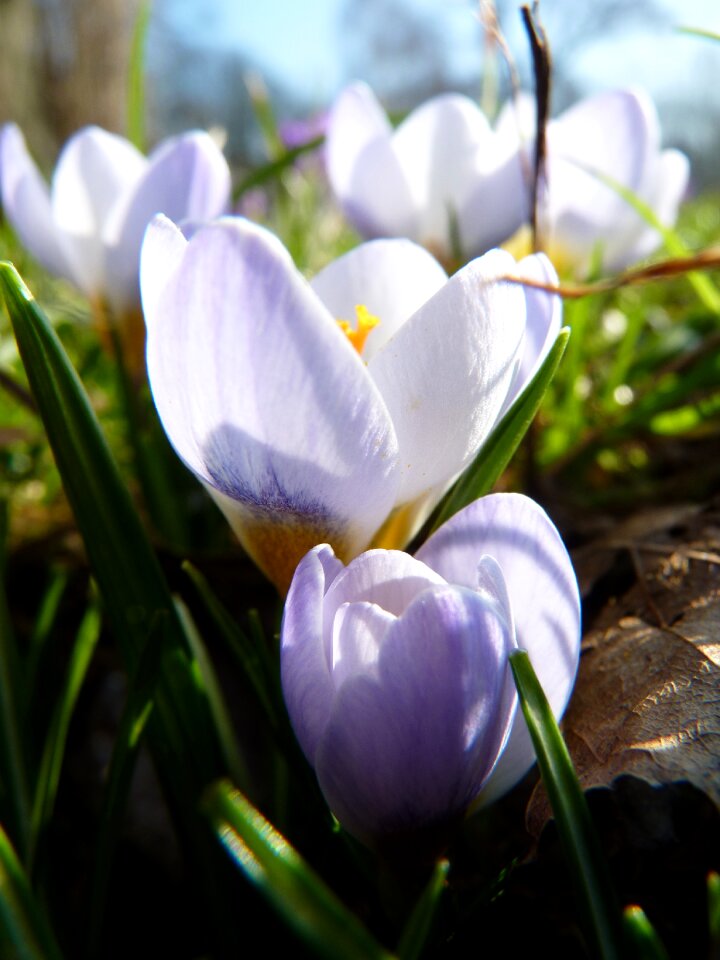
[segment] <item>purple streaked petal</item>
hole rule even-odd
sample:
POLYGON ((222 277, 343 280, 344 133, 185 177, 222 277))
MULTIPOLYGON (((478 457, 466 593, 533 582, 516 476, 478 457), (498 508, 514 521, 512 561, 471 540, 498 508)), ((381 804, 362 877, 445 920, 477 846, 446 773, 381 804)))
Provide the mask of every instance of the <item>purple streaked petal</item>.
MULTIPOLYGON (((152 281, 146 306, 148 330, 148 368, 153 395, 166 432, 188 466, 227 501, 237 501, 237 526, 270 538, 272 550, 285 522, 292 527, 307 522, 310 541, 287 567, 287 573, 312 544, 328 539, 350 556, 365 546, 394 503, 397 486, 397 441, 385 405, 355 350, 294 266, 286 250, 271 233, 240 218, 225 218, 195 233, 160 295, 152 281)), ((152 223, 143 246, 142 278, 157 270, 166 275, 167 230, 152 223)), ((300 531, 297 548, 308 538, 300 531)))
POLYGON ((318 741, 326 725, 333 696, 331 673, 323 647, 323 596, 335 577, 342 571, 343 565, 334 555, 331 547, 326 544, 315 547, 298 564, 285 604, 282 628, 281 669, 283 692, 296 735, 309 762, 313 764, 318 741))
POLYGON ((444 586, 424 590, 388 630, 378 661, 377 681, 364 676, 346 680, 337 695, 328 726, 317 751, 316 766, 319 781, 332 810, 345 827, 360 838, 382 840, 382 836, 414 832, 420 828, 447 824, 462 813, 475 796, 503 741, 512 716, 504 695, 507 688, 507 656, 512 643, 506 625, 492 604, 473 591, 444 586))
MULTIPOLYGON (((477 500, 449 520, 421 547, 416 556, 450 582, 472 586, 479 556, 486 554, 493 556, 502 569, 512 607, 518 646, 527 650, 556 717, 562 715, 570 695, 577 671, 580 642, 580 603, 577 583, 570 559, 556 529, 543 510, 533 501, 519 494, 495 494, 477 500)), ((532 765, 534 753, 524 720, 518 712, 509 742, 483 792, 482 801, 489 801, 507 791, 532 765)))

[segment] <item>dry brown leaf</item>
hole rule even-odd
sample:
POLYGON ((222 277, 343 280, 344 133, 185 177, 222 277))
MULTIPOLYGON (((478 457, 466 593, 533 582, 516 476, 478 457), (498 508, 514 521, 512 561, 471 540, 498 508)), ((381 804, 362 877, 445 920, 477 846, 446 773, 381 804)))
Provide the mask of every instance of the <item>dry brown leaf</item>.
MULTIPOLYGON (((683 518, 690 522, 681 530, 674 524, 673 536, 650 523, 637 539, 623 539, 622 548, 630 553, 637 573, 636 583, 620 598, 610 597, 584 638, 578 681, 562 727, 583 788, 608 785, 621 774, 634 774, 654 784, 688 780, 720 805, 720 524, 720 515, 715 508, 683 518)), ((528 807, 528 826, 536 836, 550 813, 544 791, 536 790, 528 807)), ((607 536, 597 548, 608 551, 607 536)), ((619 549, 617 538, 613 539, 613 550, 619 549)))

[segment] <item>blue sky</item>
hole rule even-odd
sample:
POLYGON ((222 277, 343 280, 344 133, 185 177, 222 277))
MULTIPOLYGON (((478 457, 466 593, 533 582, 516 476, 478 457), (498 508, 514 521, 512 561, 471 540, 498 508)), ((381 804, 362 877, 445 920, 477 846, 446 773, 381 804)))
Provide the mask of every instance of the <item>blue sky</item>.
MULTIPOLYGON (((320 108, 330 100, 346 77, 340 57, 338 34, 342 0, 166 0, 162 0, 165 10, 179 26, 187 25, 197 43, 249 52, 266 70, 297 89, 320 108)), ((605 41, 601 36, 593 45, 584 48, 577 74, 592 85, 639 83, 653 87, 692 83, 693 61, 704 56, 703 41, 680 36, 666 28, 649 35, 637 30, 605 41)), ((478 61, 477 3, 472 0, 408 0, 408 4, 433 20, 440 42, 451 44, 459 75, 466 75, 478 61)), ((720 3, 716 0, 657 0, 657 5, 666 9, 675 22, 720 30, 720 3)), ((567 0, 545 0, 540 10, 549 28, 555 16, 567 16, 567 0)), ((509 38, 515 55, 525 56, 526 42, 518 26, 513 30, 511 20, 509 38)))

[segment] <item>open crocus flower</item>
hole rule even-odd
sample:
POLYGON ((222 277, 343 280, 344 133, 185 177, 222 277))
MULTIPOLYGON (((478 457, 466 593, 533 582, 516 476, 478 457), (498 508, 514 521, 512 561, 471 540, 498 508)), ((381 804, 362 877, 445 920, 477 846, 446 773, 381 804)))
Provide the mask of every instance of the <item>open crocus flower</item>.
MULTIPOLYGON (((658 231, 646 221, 620 193, 597 176, 605 176, 633 194, 636 199, 650 208, 663 226, 673 226, 689 179, 688 157, 675 149, 661 150, 659 121, 653 103, 644 92, 636 90, 620 90, 591 97, 576 104, 548 124, 546 176, 539 200, 539 224, 543 245, 558 268, 583 273, 596 261, 606 270, 618 270, 653 252, 663 240, 658 231)), ((521 97, 517 104, 507 104, 498 120, 497 133, 511 145, 523 140, 527 146, 534 136, 534 115, 530 97, 521 97)), ((527 148, 526 169, 532 169, 531 151, 527 148)))
MULTIPOLYGON (((283 592, 299 560, 316 543, 329 542, 346 561, 370 545, 403 546, 452 479, 467 466, 491 431, 509 394, 516 389, 526 328, 546 329, 557 320, 554 298, 534 292, 526 301, 524 287, 497 279, 521 269, 509 254, 498 250, 476 260, 448 280, 440 265, 423 249, 405 240, 379 240, 360 246, 331 264, 308 284, 276 236, 243 218, 224 218, 195 232, 189 240, 168 219, 159 217, 149 226, 141 257, 141 285, 148 332, 147 361, 151 389, 164 428, 178 453, 222 508, 248 554, 283 592)), ((548 261, 531 258, 528 267, 554 275, 548 261)))
POLYGON ((291 722, 332 811, 344 827, 363 841, 384 848, 429 834, 430 842, 447 840, 446 832, 476 800, 486 802, 509 790, 532 765, 534 754, 522 713, 516 711, 516 695, 506 658, 517 646, 527 650, 556 717, 563 713, 577 673, 580 641, 580 608, 578 587, 570 559, 552 522, 535 502, 519 494, 495 494, 474 502, 441 527, 413 557, 397 551, 371 550, 344 567, 327 544, 313 548, 299 564, 287 596, 281 634, 282 685, 291 722))
POLYGON ((11 122, 0 130, 0 187, 4 212, 28 251, 50 272, 73 283, 89 299, 98 319, 109 311, 124 339, 129 361, 142 354, 144 327, 140 311, 138 276, 140 245, 149 220, 160 211, 177 220, 205 220, 225 212, 230 196, 230 172, 223 155, 208 134, 195 130, 162 142, 146 159, 128 140, 92 125, 80 130, 69 139, 60 154, 49 188, 28 153, 21 130, 11 122))
POLYGON ((403 236, 424 245, 444 262, 464 261, 495 246, 512 235, 525 219, 524 184, 517 144, 495 134, 479 107, 468 98, 457 94, 440 94, 417 108, 393 131, 386 115, 371 90, 362 83, 354 83, 340 94, 330 113, 327 126, 326 153, 328 177, 333 190, 348 219, 365 238, 403 236))

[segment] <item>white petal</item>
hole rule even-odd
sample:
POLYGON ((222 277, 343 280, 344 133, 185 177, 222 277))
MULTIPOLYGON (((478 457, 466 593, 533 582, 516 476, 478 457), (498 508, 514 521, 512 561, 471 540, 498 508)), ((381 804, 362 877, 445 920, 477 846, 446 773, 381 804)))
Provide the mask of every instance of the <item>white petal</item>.
MULTIPOLYGON (((580 645, 580 602, 577 582, 569 556, 556 529, 543 510, 533 500, 518 494, 495 494, 477 500, 449 520, 417 552, 416 557, 435 570, 449 582, 472 586, 479 556, 491 554, 501 567, 511 603, 518 647, 526 649, 556 717, 561 717, 571 693, 577 671, 580 645)), ((508 744, 482 794, 483 802, 495 799, 516 783, 533 763, 534 753, 523 716, 518 712, 508 744)))
POLYGON ((512 273, 517 264, 505 251, 494 251, 463 268, 403 326, 381 352, 373 358, 368 367, 387 404, 399 439, 402 480, 398 504, 414 501, 427 492, 441 488, 471 461, 494 425, 516 373, 525 323, 525 298, 521 287, 494 279, 512 273))
POLYGON ((392 130, 385 114, 374 95, 365 84, 355 83, 344 90, 337 99, 328 118, 326 141, 326 162, 329 181, 346 215, 362 234, 368 237, 401 235, 413 237, 416 233, 418 212, 392 144, 392 130))
MULTIPOLYGON (((364 547, 393 504, 397 485, 396 438, 385 407, 360 358, 310 288, 295 269, 286 250, 271 233, 240 218, 226 218, 196 232, 184 250, 182 261, 159 296, 152 283, 148 299, 148 368, 153 395, 165 429, 181 457, 199 477, 238 507, 234 523, 237 533, 259 524, 268 549, 280 550, 283 524, 306 519, 308 536, 316 536, 301 551, 324 539, 351 555, 364 547)), ((166 272, 162 259, 168 244, 164 235, 155 243, 157 224, 151 224, 143 249, 142 279, 157 267, 166 272)))
POLYGON ((10 123, 0 128, 0 196, 4 212, 22 243, 41 265, 55 275, 69 279, 74 279, 67 262, 53 219, 48 188, 28 152, 23 135, 17 125, 10 123))
POLYGON ((344 682, 360 674, 370 676, 374 674, 382 643, 389 626, 396 621, 396 617, 374 604, 365 602, 344 604, 336 611, 332 631, 332 680, 335 691, 338 691, 344 682))
MULTIPOLYGON (((513 386, 504 406, 503 414, 535 376, 555 341, 562 325, 562 302, 559 296, 525 286, 526 312, 526 324, 521 363, 513 386)), ((543 254, 534 254, 521 260, 517 265, 516 276, 538 281, 551 286, 557 286, 559 281, 556 271, 547 257, 543 254)))
POLYGON ((421 213, 421 241, 432 248, 451 254, 451 223, 459 214, 478 177, 494 166, 494 135, 486 119, 475 103, 468 98, 457 94, 444 94, 433 98, 411 112, 394 134, 394 147, 409 184, 414 201, 421 213))
POLYGON ((89 297, 105 290, 105 258, 101 237, 107 219, 124 192, 132 188, 145 170, 146 160, 133 145, 121 137, 96 127, 86 127, 74 134, 64 146, 54 173, 51 189, 53 215, 58 229, 66 235, 68 254, 76 283, 89 297))
POLYGON ((438 262, 423 248, 405 239, 381 239, 362 244, 332 262, 311 280, 311 286, 334 317, 351 321, 354 327, 356 305, 363 305, 381 321, 371 332, 362 353, 363 358, 367 363, 376 354, 413 313, 444 285, 448 277, 438 262))
POLYGON ((203 132, 190 132, 164 142, 151 155, 143 175, 115 206, 103 229, 103 241, 107 249, 107 292, 113 305, 119 310, 138 301, 138 272, 140 247, 147 224, 155 214, 162 213, 175 222, 187 219, 200 221, 214 218, 226 211, 230 194, 230 174, 226 161, 210 136, 203 132))

